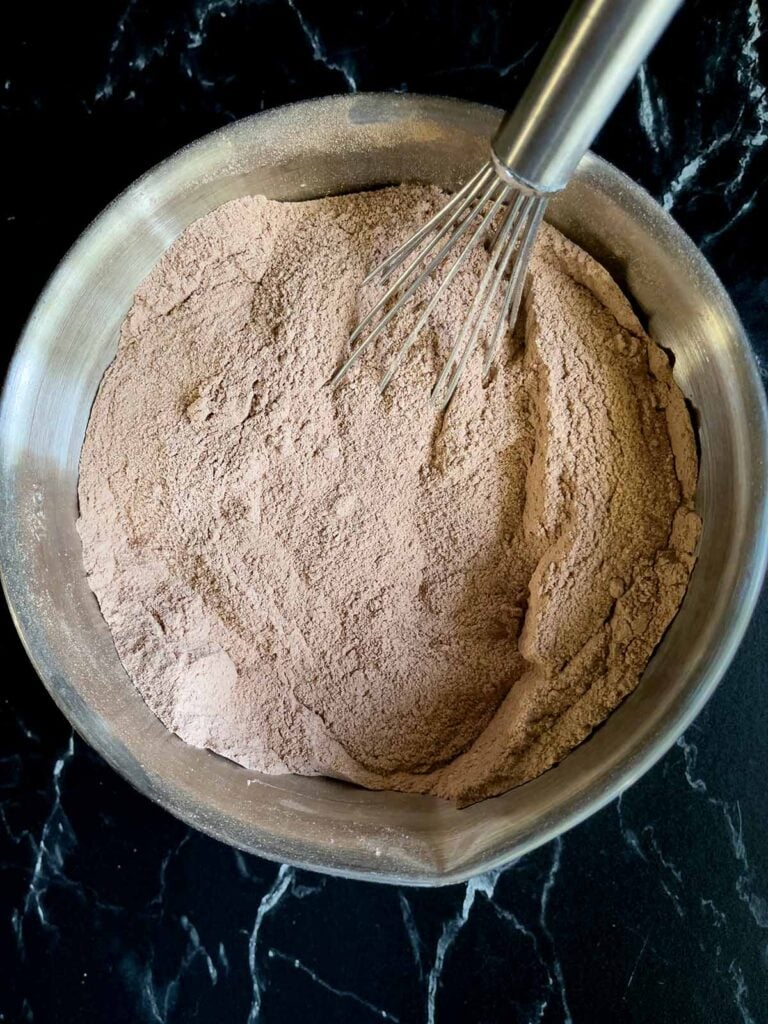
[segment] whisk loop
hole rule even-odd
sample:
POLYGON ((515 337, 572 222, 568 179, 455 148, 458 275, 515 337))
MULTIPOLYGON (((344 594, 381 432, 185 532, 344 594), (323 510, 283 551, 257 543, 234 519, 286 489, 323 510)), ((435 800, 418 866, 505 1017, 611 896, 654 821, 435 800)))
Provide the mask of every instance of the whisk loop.
POLYGON ((437 408, 444 409, 453 396, 485 322, 501 289, 506 288, 501 310, 491 333, 483 364, 483 374, 487 376, 507 324, 513 326, 518 314, 527 261, 546 205, 546 198, 523 194, 500 179, 489 162, 422 227, 369 274, 364 284, 377 279, 383 284, 397 274, 395 280, 351 333, 349 341, 353 347, 350 355, 328 382, 332 385, 339 383, 430 276, 458 248, 458 253, 380 381, 379 390, 383 393, 408 355, 440 299, 475 247, 482 242, 500 215, 501 221, 491 243, 489 260, 467 316, 460 329, 448 358, 431 392, 431 400, 437 408))

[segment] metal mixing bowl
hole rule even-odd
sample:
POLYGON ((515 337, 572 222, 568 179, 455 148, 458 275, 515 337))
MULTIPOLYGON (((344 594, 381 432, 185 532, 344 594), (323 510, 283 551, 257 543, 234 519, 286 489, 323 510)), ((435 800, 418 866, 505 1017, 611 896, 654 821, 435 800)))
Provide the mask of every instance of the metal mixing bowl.
POLYGON ((698 503, 704 522, 700 558, 682 608, 634 693, 592 737, 554 769, 529 784, 461 811, 434 798, 367 791, 326 778, 264 777, 178 740, 151 713, 126 676, 84 574, 76 525, 78 459, 90 408, 103 372, 114 355, 120 324, 137 286, 164 250, 190 222, 225 201, 252 192, 290 201, 411 179, 455 187, 481 164, 500 112, 468 103, 416 96, 361 95, 304 103, 243 120, 205 138, 155 168, 123 194, 89 227, 58 268, 36 306, 11 365, 0 407, 0 555, 8 600, 30 657, 53 698, 80 734, 140 791, 188 823, 233 845, 273 859, 360 878, 430 884, 453 882, 510 860, 586 818, 638 778, 672 745, 714 690, 742 637, 763 577, 767 544, 766 473, 768 438, 765 399, 748 343, 729 299, 700 252, 648 195, 613 167, 590 154, 582 163, 575 180, 550 206, 550 220, 606 265, 645 311, 652 335, 675 354, 677 379, 700 416, 701 466, 698 503))

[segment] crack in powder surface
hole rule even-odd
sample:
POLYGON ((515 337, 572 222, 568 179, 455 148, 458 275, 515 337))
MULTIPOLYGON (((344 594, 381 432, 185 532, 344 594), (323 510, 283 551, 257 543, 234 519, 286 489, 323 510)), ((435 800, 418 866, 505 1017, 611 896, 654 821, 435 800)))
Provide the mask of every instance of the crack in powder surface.
POLYGON ((370 787, 434 793, 468 803, 533 778, 575 747, 631 691, 683 598, 701 525, 692 507, 697 469, 691 420, 664 353, 648 339, 624 297, 604 269, 546 224, 534 252, 518 336, 509 339, 492 381, 482 386, 477 355, 445 417, 425 400, 487 263, 480 248, 448 288, 402 372, 382 399, 376 390, 379 374, 415 322, 434 282, 340 389, 323 384, 347 350, 347 334, 377 295, 359 285, 372 266, 424 222, 445 198, 434 187, 401 187, 290 205, 250 196, 227 204, 188 227, 140 287, 94 405, 81 456, 79 525, 87 574, 128 674, 158 718, 185 740, 265 772, 325 773, 370 787))

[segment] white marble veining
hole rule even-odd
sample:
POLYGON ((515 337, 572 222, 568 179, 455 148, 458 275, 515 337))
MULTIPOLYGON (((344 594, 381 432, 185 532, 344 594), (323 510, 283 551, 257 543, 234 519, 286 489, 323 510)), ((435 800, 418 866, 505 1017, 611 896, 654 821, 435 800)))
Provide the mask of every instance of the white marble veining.
POLYGON ((252 998, 247 1024, 257 1024, 260 1018, 261 1002, 263 987, 258 960, 258 944, 259 932, 265 919, 279 904, 289 890, 294 878, 294 869, 286 865, 282 865, 279 869, 274 882, 272 886, 260 901, 248 943, 248 963, 252 984, 252 998))
POLYGON ((287 4, 296 16, 302 31, 310 45, 313 59, 333 71, 339 72, 343 77, 350 92, 357 92, 357 82, 351 61, 347 59, 343 62, 337 59, 331 59, 322 41, 319 30, 311 27, 295 0, 286 0, 287 4))
POLYGON ((560 871, 563 847, 563 836, 558 836, 552 843, 552 863, 541 891, 539 922, 543 933, 549 941, 551 958, 563 1015, 563 1024, 574 1024, 567 998, 563 967, 556 951, 556 942, 548 922, 548 911, 550 899, 560 871))
POLYGON ((401 890, 398 894, 398 900, 403 920, 403 924, 408 940, 413 959, 420 979, 424 979, 425 971, 423 942, 419 933, 408 896, 401 890))
POLYGON ((35 854, 25 900, 20 911, 15 911, 14 923, 18 941, 22 944, 24 923, 30 913, 34 913, 42 926, 53 927, 45 910, 45 898, 48 887, 55 881, 64 884, 70 884, 65 872, 66 858, 75 846, 77 841, 62 804, 62 775, 74 752, 74 738, 71 734, 65 750, 53 765, 51 783, 51 801, 50 810, 37 839, 30 832, 25 835, 35 854))
MULTIPOLYGON (((688 196, 699 183, 701 175, 715 157, 727 150, 728 176, 721 189, 729 201, 729 212, 724 222, 705 234, 702 245, 709 247, 737 224, 753 205, 760 183, 741 194, 755 156, 768 142, 768 94, 763 80, 764 74, 757 45, 763 34, 763 19, 759 0, 750 0, 747 5, 736 10, 728 27, 728 47, 732 61, 719 51, 711 56, 711 71, 699 89, 699 103, 703 104, 707 90, 720 88, 722 76, 728 75, 727 85, 736 84, 739 94, 738 109, 731 111, 728 127, 702 120, 699 133, 691 131, 685 158, 663 193, 661 201, 665 209, 673 211, 682 197, 688 196)), ((663 100, 659 93, 650 89, 646 72, 643 68, 640 77, 640 124, 657 153, 662 148, 657 126, 664 123, 659 114, 663 100)))
POLYGON ((292 958, 274 948, 270 948, 267 955, 272 959, 279 960, 290 965, 310 978, 313 982, 333 995, 343 1000, 349 1000, 361 1006, 370 1011, 372 1015, 383 1020, 393 1022, 393 1024, 400 1024, 399 1019, 386 1010, 376 1006, 362 997, 351 991, 333 986, 297 958, 292 958))
POLYGON ((492 900, 495 888, 500 872, 494 871, 474 878, 466 883, 464 897, 459 912, 450 920, 446 922, 436 948, 433 965, 428 976, 426 998, 426 1024, 436 1024, 436 1003, 438 991, 447 954, 461 931, 468 921, 478 895, 483 894, 488 900, 492 900))
POLYGON ((651 146, 657 153, 669 147, 671 142, 671 136, 666 102, 657 82, 653 80, 646 64, 642 64, 638 74, 639 103, 638 114, 640 124, 651 146))

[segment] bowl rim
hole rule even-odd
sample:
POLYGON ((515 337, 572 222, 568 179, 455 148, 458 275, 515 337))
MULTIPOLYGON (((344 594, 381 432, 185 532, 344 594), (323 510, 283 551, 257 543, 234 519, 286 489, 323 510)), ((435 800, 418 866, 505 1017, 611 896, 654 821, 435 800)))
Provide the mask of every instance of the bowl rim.
MULTIPOLYGON (((763 472, 757 484, 757 517, 748 551, 750 570, 740 592, 741 602, 730 623, 726 641, 690 692, 681 693, 663 728, 642 739, 626 753, 609 778, 596 779, 554 812, 552 822, 536 826, 497 853, 478 858, 468 866, 440 873, 406 876, 323 863, 321 845, 308 840, 314 856, 305 860, 291 859, 290 863, 297 867, 350 878, 406 885, 450 885, 502 866, 572 828, 616 798, 643 775, 672 747, 709 700, 728 668, 745 633, 760 594, 768 565, 768 479, 763 472)), ((0 395, 0 450, 5 436, 14 371, 23 359, 25 344, 42 306, 117 205, 168 169, 181 156, 210 145, 213 140, 284 116, 288 110, 328 109, 361 97, 388 104, 393 113, 397 108, 428 113, 429 109, 460 110, 501 118, 503 112, 495 107, 445 96, 373 92, 319 97, 273 108, 234 121, 196 139, 159 162, 126 187, 81 232, 50 275, 26 321, 10 359, 0 395)), ((0 580, 12 620, 33 667, 53 699, 78 734, 137 790, 189 825, 230 845, 240 845, 223 828, 217 828, 185 807, 174 807, 158 792, 149 775, 137 761, 130 773, 86 715, 65 701, 36 652, 23 623, 9 583, 16 550, 4 525, 11 505, 5 460, 0 459, 0 580)), ((589 152, 587 159, 591 167, 608 173, 631 190, 634 202, 663 218, 665 226, 683 252, 692 256, 701 275, 726 309, 741 348, 756 419, 755 456, 762 466, 768 465, 768 404, 755 357, 735 307, 708 260, 678 224, 642 187, 605 160, 589 152)), ((279 850, 239 846, 269 860, 282 862, 279 850)))

